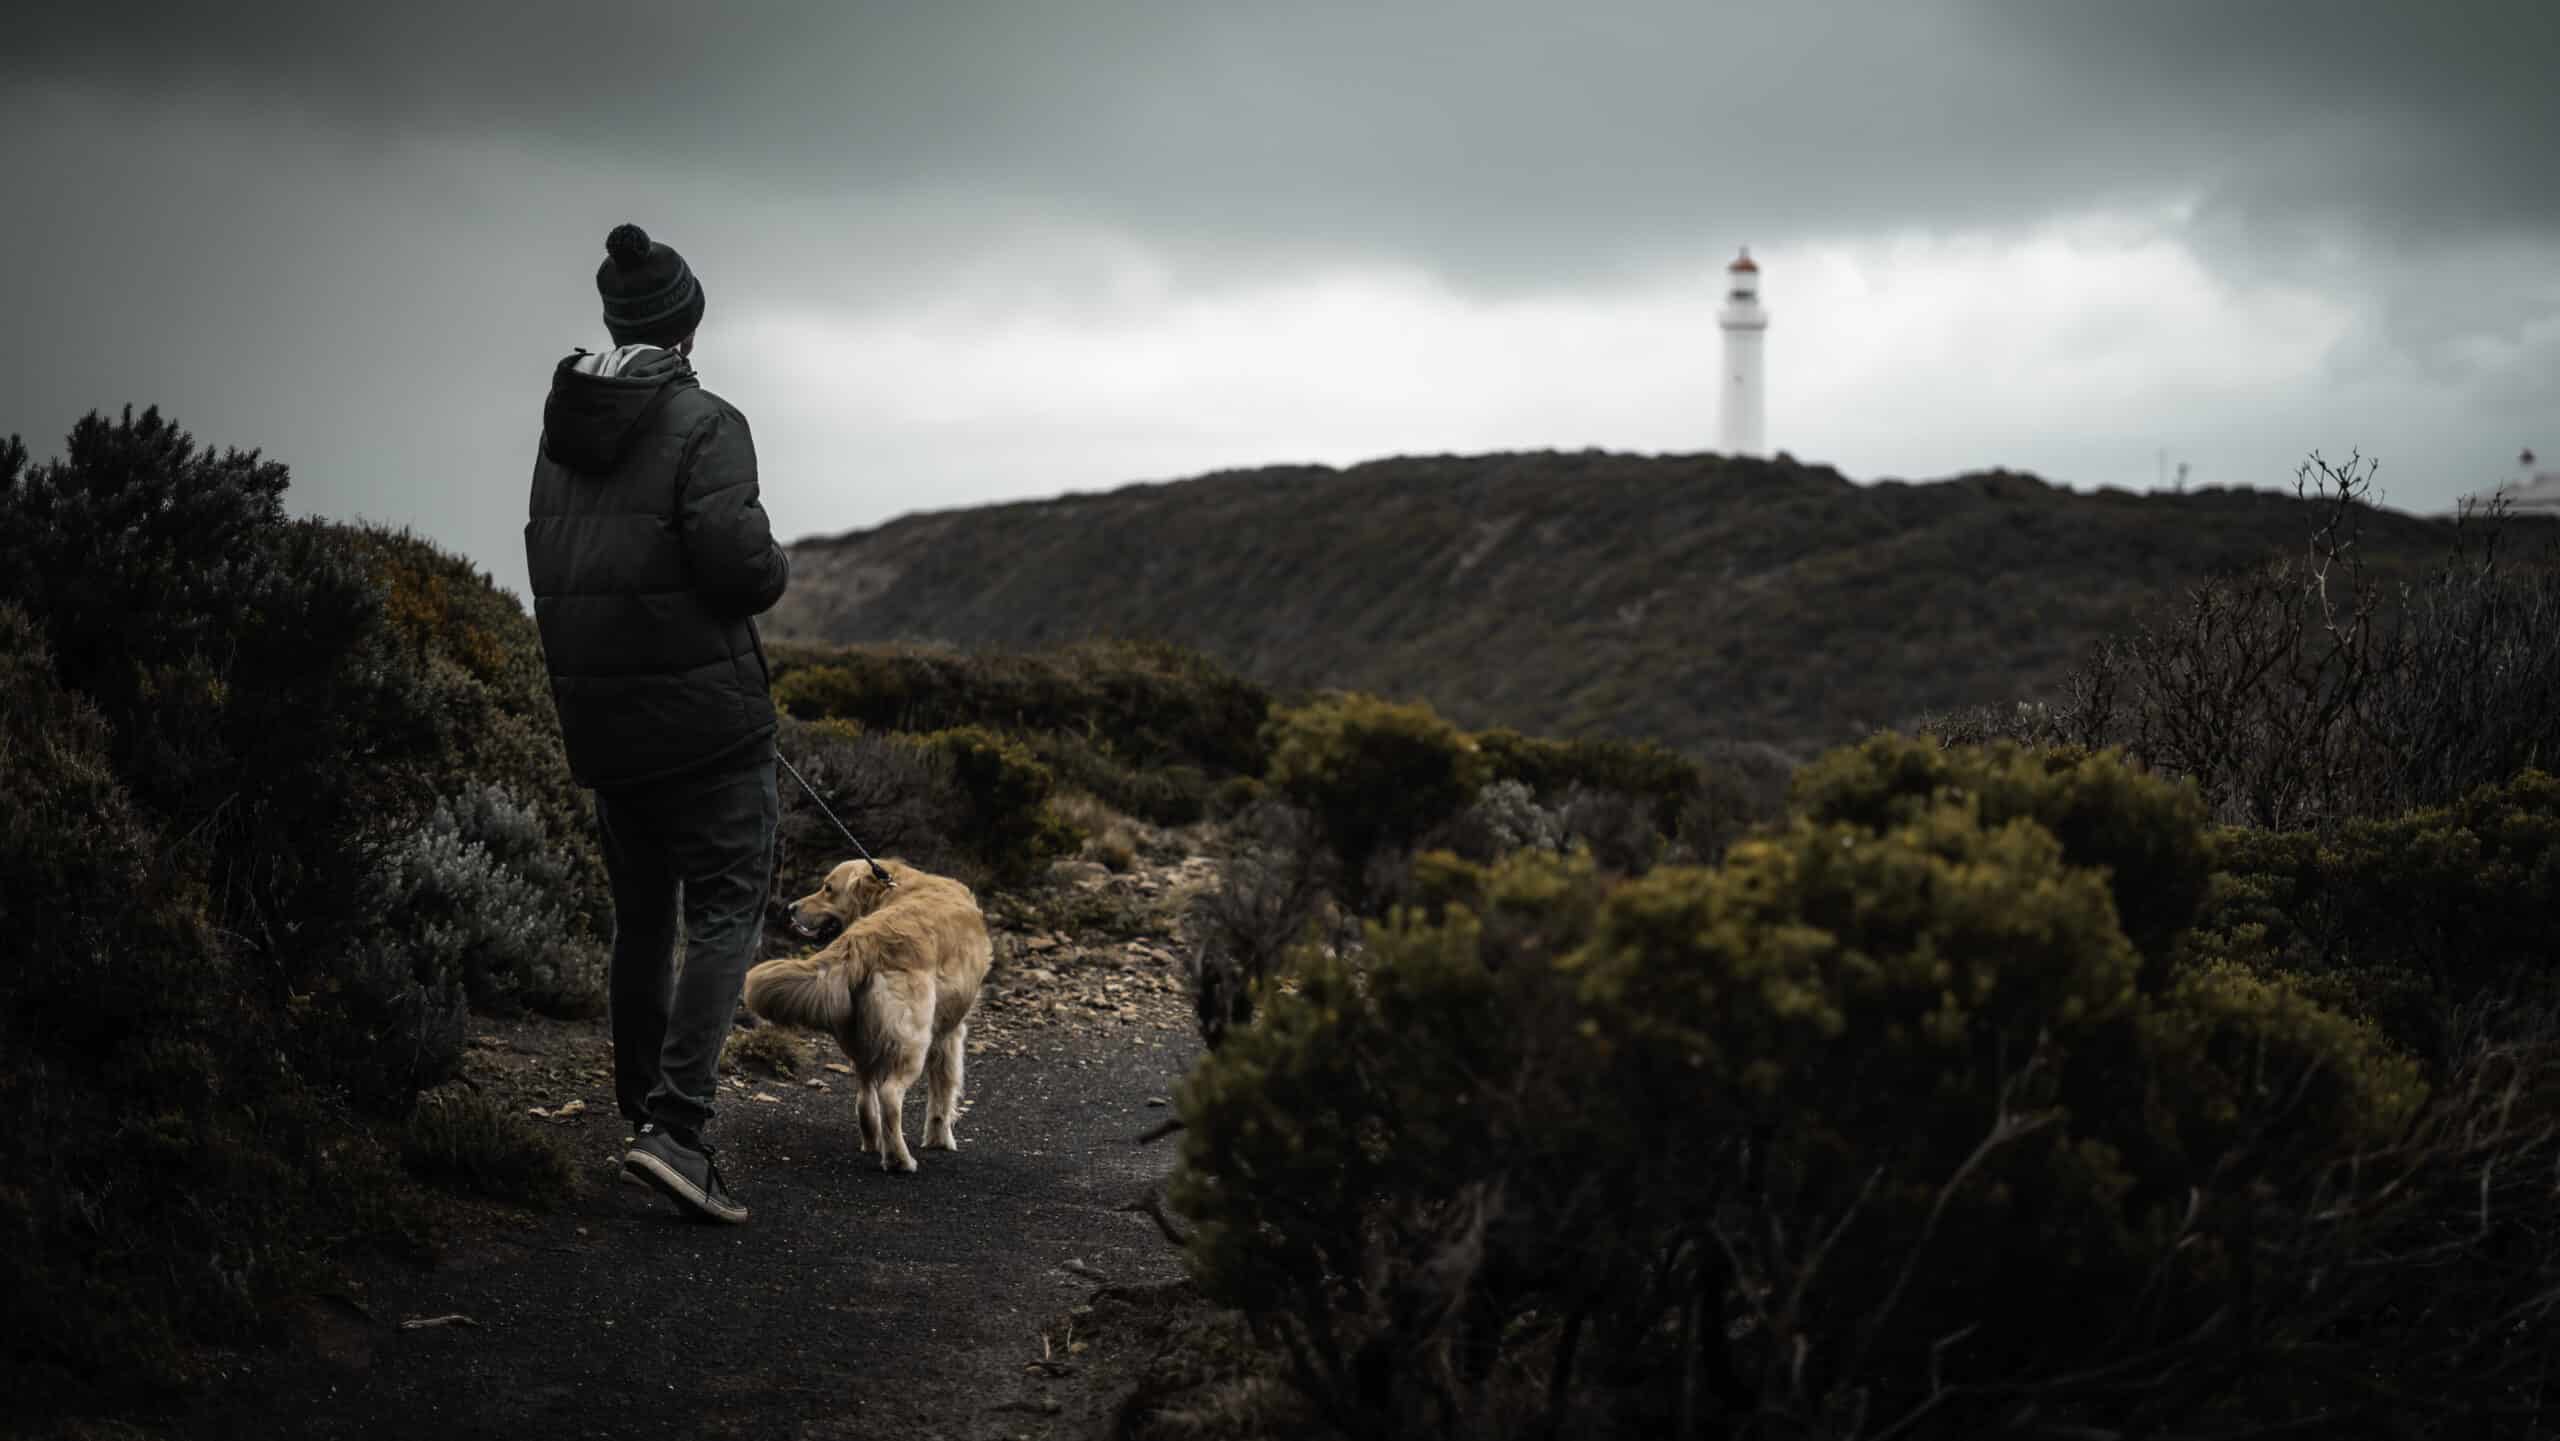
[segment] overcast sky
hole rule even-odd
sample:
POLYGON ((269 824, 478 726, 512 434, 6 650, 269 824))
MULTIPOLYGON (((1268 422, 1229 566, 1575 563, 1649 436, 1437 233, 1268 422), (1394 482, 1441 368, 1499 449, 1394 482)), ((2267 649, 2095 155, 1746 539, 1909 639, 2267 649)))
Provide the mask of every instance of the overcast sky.
POLYGON ((0 42, 0 254, 10 278, 0 422, 46 456, 84 410, 157 402, 210 444, 256 447, 292 466, 298 512, 411 524, 523 589, 520 523, 548 371, 572 346, 605 344, 592 277, 608 229, 630 219, 686 254, 708 293, 697 369, 754 423, 768 508, 785 537, 844 531, 906 512, 1270 463, 1529 448, 1712 450, 1720 274, 1742 243, 1764 265, 1770 445, 1870 480, 2008 465, 2076 486, 2149 487, 2164 451, 2200 484, 2285 485, 2307 451, 2377 456, 2388 503, 2427 510, 2508 476, 2521 447, 2560 450, 2560 5, 2550 0, 2169 0, 1724 4, 1574 0, 776 4, 129 5, 20 0, 0 42))

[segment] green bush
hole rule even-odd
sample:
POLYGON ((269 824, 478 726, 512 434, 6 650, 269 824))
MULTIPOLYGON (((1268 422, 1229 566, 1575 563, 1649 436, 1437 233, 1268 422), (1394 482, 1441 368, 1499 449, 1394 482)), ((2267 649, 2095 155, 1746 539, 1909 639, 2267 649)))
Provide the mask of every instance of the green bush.
POLYGON ((1491 862, 1523 847, 1560 853, 1567 849, 1564 819, 1556 811, 1538 803, 1530 786, 1517 779, 1497 779, 1483 786, 1464 809, 1424 837, 1420 843, 1426 849, 1450 851, 1472 862, 1491 862))
POLYGON ((1474 798, 1483 781, 1483 765, 1468 736, 1421 703, 1399 704, 1357 694, 1334 694, 1305 706, 1277 711, 1270 724, 1271 765, 1265 779, 1271 789, 1313 813, 1342 865, 1343 882, 1358 901, 1370 889, 1364 881, 1373 858, 1409 847, 1428 831, 1455 816, 1474 798))
MULTIPOLYGON (((986 869, 967 840, 970 805, 956 782, 948 756, 915 744, 912 738, 871 732, 844 720, 806 723, 784 716, 777 736, 780 749, 833 813, 878 857, 899 857, 928 870, 953 875, 974 886, 985 880, 986 869)), ((773 896, 783 902, 814 890, 834 865, 858 858, 843 835, 798 782, 785 775, 779 778, 781 817, 777 831, 773 896)), ((797 954, 807 946, 783 926, 767 925, 762 949, 766 955, 797 954)))
POLYGON ((1879 741, 1816 766, 1804 792, 1821 812, 1734 846, 1718 868, 1668 866, 1613 884, 1587 859, 1519 854, 1491 868, 1425 855, 1403 909, 1351 957, 1303 947, 1251 1026, 1231 1031, 1183 1087, 1178 1205, 1198 1222, 1190 1259, 1204 1290, 1248 1313, 1332 1421, 1355 1434, 1427 1425, 1474 1434, 1652 1434, 1715 1423, 1873 1435, 1925 1415, 1934 1434, 1980 1434, 2032 1399, 2054 1425, 2110 1423, 2240 1403, 2321 1309, 2320 1282, 2362 1243, 2313 1223, 2357 1155, 2392 1144, 2429 1100, 2414 1065, 2365 1027, 2273 979, 2208 965, 2167 973, 2118 924, 2119 896, 2175 908, 2206 849, 2193 799, 2108 757, 1938 756, 1879 741), (2294 1216, 2284 1248, 2261 1255, 2247 1239, 2275 1213, 2294 1216), (2127 1298, 2102 1329, 2085 1324, 2096 1297, 2127 1298))
POLYGON ((37 628, 18 608, 0 603, 0 857, 0 924, 23 963, 0 968, 0 1171, 0 1330, 11 1336, 11 1420, 30 1425, 63 1410, 146 1404, 184 1381, 182 1341, 234 1341, 261 1333, 266 1305, 292 1288, 316 1284, 331 1237, 415 1236, 378 1150, 308 1093, 285 1053, 296 1033, 251 983, 209 913, 212 897, 197 863, 155 826, 114 774, 109 730, 96 708, 61 685, 37 628))
POLYGON ((408 1122, 401 1153, 408 1170, 419 1178, 471 1194, 546 1209, 575 1193, 575 1166, 560 1141, 486 1092, 456 1087, 422 1093, 408 1122))
MULTIPOLYGON (((568 778, 531 622, 472 567, 410 537, 285 518, 285 467, 242 452, 209 453, 156 411, 127 412, 114 422, 92 413, 72 430, 63 458, 30 469, 22 443, 0 447, 0 602, 16 596, 48 639, 57 680, 91 700, 107 718, 114 769, 139 806, 175 843, 175 860, 206 876, 213 922, 238 940, 239 989, 292 1030, 281 1044, 295 1066, 371 1110, 400 1116, 459 1019, 444 975, 379 942, 383 899, 374 889, 385 848, 402 846, 445 805, 467 805, 492 782, 530 810, 482 840, 511 847, 505 866, 567 916, 554 930, 571 949, 598 944, 608 907, 583 799, 568 778)), ((559 1010, 593 1009, 593 985, 534 980, 521 997, 559 1010)))
MULTIPOLYGON (((255 1337, 275 1297, 326 1283, 323 1249, 350 1238, 416 1245, 418 1227, 391 1159, 347 1109, 404 1115, 418 1087, 452 1071, 463 1027, 461 973, 478 964, 499 990, 579 1009, 575 981, 446 934, 385 933, 385 911, 417 898, 377 887, 386 854, 438 834, 440 805, 483 885, 512 886, 545 936, 592 944, 605 910, 581 797, 567 780, 530 622, 473 569, 408 538, 287 518, 285 468, 247 453, 202 451, 174 422, 130 411, 81 419, 60 458, 33 466, 21 441, 0 445, 0 779, 14 852, 0 862, 0 924, 43 963, 0 979, 0 1096, 15 1120, 0 1138, 0 1223, 16 1239, 1 1326, 41 1340, 13 1401, 22 1416, 99 1400, 121 1405, 170 1378, 179 1342, 255 1337)), ((549 941, 510 933, 493 939, 541 950, 549 941)))
POLYGON ((526 1007, 557 1015, 592 1014, 602 1007, 604 957, 563 902, 573 895, 532 811, 516 804, 503 787, 486 785, 439 803, 423 825, 385 847, 372 883, 380 906, 365 939, 405 958, 412 975, 432 984, 458 982, 474 1006, 491 1012, 526 1007))
POLYGON ((1706 768, 1697 762, 1652 743, 1600 738, 1564 740, 1525 736, 1506 728, 1477 733, 1473 740, 1483 760, 1487 780, 1519 780, 1542 800, 1557 800, 1574 787, 1631 793, 1652 802, 1666 821, 1706 782, 1706 768))
POLYGON ((1089 740, 1078 734, 1035 732, 1022 737, 1027 748, 1052 771, 1061 787, 1085 791, 1116 810, 1159 826, 1180 827, 1199 821, 1208 813, 1211 787, 1203 770, 1187 764, 1135 765, 1119 758, 1116 746, 1105 740, 1089 740))
POLYGON ((1195 768, 1205 776, 1258 775, 1267 761, 1261 730, 1269 708, 1268 693, 1193 653, 1155 643, 1111 642, 1080 645, 1044 655, 968 654, 911 647, 774 648, 776 702, 803 720, 843 717, 877 730, 924 732, 975 726, 1006 734, 1073 737, 1094 745, 1106 736, 1118 763, 1140 771, 1178 765, 1195 768))
POLYGON ((2443 1060, 2455 1044, 2457 1019, 2468 1010, 2553 996, 2557 971, 2548 919, 2560 902, 2560 778, 2529 769, 2503 784, 2478 787, 2451 804, 2391 818, 2346 820, 2326 833, 2230 830, 2219 835, 2220 867, 2190 950, 2292 975, 2384 1026, 2400 1043, 2425 1056, 2443 1060))
POLYGON ((825 664, 800 667, 782 673, 772 683, 773 700, 787 714, 807 721, 836 720, 863 726, 888 726, 907 709, 907 697, 899 682, 904 679, 894 668, 825 664))
POLYGON ((792 1079, 798 1077, 808 1059, 805 1043, 799 1035, 778 1026, 761 1025, 752 1030, 732 1031, 723 1044, 719 1067, 724 1073, 753 1071, 780 1079, 792 1079))
POLYGON ((58 680, 95 703, 109 724, 115 770, 135 797, 209 872, 217 923, 250 941, 259 984, 277 1001, 299 985, 364 904, 359 833, 380 818, 400 818, 404 787, 385 767, 354 762, 398 745, 414 718, 387 650, 380 591, 322 526, 284 518, 285 467, 243 452, 197 453, 193 439, 153 410, 136 419, 128 409, 117 423, 91 413, 72 430, 64 458, 28 469, 22 444, 0 448, 0 600, 20 602, 48 640, 58 680))
POLYGON ((2207 887, 2214 859, 2201 833, 2204 810, 2192 787, 2156 777, 2110 753, 2089 754, 2066 746, 2035 751, 2005 742, 1982 748, 1941 748, 1927 740, 1881 734, 1860 745, 1832 752, 1796 772, 1791 791, 1792 809, 1816 822, 1842 822, 1877 833, 1923 815, 1947 796, 1976 796, 1986 826, 2028 817, 2057 837, 2071 865, 2104 870, 2121 923, 2147 961, 2146 979, 2158 981, 2177 937, 2192 923, 2207 887))
MULTIPOLYGON (((590 797, 570 776, 537 630, 523 606, 472 563, 408 532, 360 526, 331 529, 333 539, 361 562, 383 593, 384 617, 401 670, 415 688, 406 709, 412 725, 396 747, 378 747, 378 760, 407 782, 403 817, 423 816, 440 807, 464 807, 480 820, 472 829, 509 866, 549 892, 566 912, 572 944, 600 944, 610 938, 611 904, 590 797), (484 798, 503 793, 512 816, 493 823, 484 798)), ((573 1013, 600 999, 572 989, 557 992, 573 1013)))
MULTIPOLYGON (((2378 1149, 2403 1131, 2429 1094, 2417 1062, 2390 1044, 2375 1028, 2322 1005, 2285 980, 2214 965, 2183 974, 2138 1019, 2141 1047, 2160 1088, 2139 1103, 2157 1117, 2145 1141, 2159 1152, 2142 1172, 2155 1187, 2211 1181, 2213 1168, 2243 1157, 2249 1174, 2280 1180, 2306 1178, 2345 1149, 2378 1149), (2251 1132, 2266 1116, 2252 1115, 2246 1099, 2276 1095, 2288 1088, 2285 1125, 2262 1136, 2251 1132)), ((2087 1076, 2083 1109, 2095 1116, 2107 1091, 2106 1077, 2087 1076)))
POLYGON ((1081 838, 1049 811, 1046 804, 1054 788, 1053 775, 1022 746, 979 727, 961 727, 917 737, 913 744, 944 759, 968 810, 961 835, 999 880, 1018 883, 1038 875, 1050 860, 1074 851, 1081 838))
POLYGON ((122 1045, 202 1035, 214 1025, 214 1005, 236 982, 204 913, 209 898, 197 875, 185 867, 153 867, 152 857, 163 844, 112 772, 109 729, 94 707, 55 683, 43 641, 21 611, 0 603, 0 807, 11 819, 0 831, 0 923, 20 955, 44 959, 0 968, 0 1019, 78 1063, 113 1056, 122 1045))
POLYGON ((1235 776, 1219 783, 1210 795, 1209 816, 1219 820, 1230 820, 1243 815, 1257 807, 1267 799, 1268 789, 1257 776, 1235 776))

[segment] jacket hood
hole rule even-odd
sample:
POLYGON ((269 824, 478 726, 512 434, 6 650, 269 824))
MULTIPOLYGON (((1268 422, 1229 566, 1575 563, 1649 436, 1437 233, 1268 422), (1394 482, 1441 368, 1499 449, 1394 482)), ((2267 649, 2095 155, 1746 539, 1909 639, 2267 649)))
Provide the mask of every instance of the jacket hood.
POLYGON ((617 351, 612 358, 628 362, 617 374, 595 374, 598 358, 580 350, 562 359, 555 368, 543 413, 542 453, 571 471, 592 474, 612 471, 647 417, 673 389, 697 383, 687 359, 669 350, 653 349, 628 357, 617 351))

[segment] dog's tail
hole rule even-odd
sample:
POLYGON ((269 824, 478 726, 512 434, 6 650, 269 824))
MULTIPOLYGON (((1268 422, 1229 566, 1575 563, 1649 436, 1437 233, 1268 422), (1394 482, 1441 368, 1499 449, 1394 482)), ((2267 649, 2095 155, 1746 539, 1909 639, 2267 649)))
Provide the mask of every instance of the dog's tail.
POLYGON ((831 1033, 840 1031, 853 1011, 853 990, 868 975, 864 957, 821 952, 812 956, 770 960, 751 968, 745 979, 744 998, 749 1008, 761 1019, 778 1024, 803 1027, 831 1033))

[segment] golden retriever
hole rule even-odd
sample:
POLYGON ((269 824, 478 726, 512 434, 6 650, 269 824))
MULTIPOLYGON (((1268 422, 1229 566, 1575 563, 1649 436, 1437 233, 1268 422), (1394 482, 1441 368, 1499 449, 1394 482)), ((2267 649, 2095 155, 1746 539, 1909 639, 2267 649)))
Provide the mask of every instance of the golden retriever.
POLYGON ((925 1148, 957 1150, 954 1125, 962 1088, 967 1022, 992 959, 992 943, 973 893, 961 883, 889 858, 879 864, 887 879, 859 860, 839 864, 818 890, 792 904, 792 926, 813 939, 829 919, 843 926, 830 942, 809 956, 765 961, 750 970, 745 981, 745 1003, 762 1020, 831 1033, 853 1069, 864 1151, 878 1150, 884 1170, 905 1173, 918 1169, 904 1139, 901 1111, 905 1095, 921 1073, 929 1082, 925 1148))

